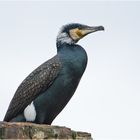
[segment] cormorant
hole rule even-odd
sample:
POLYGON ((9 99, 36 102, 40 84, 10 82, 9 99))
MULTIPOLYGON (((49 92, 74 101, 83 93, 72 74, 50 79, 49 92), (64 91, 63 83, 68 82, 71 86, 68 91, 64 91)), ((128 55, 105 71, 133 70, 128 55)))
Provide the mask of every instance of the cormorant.
POLYGON ((21 83, 16 92, 13 98, 10 103, 8 110, 5 116, 4 121, 17 122, 32 122, 40 124, 51 124, 55 117, 59 114, 69 101, 73 95, 85 70, 87 63, 87 56, 86 52, 80 45, 76 44, 79 40, 88 34, 97 31, 104 30, 104 26, 93 26, 93 27, 76 23, 71 23, 73 24, 68 24, 62 27, 57 37, 57 54, 52 58, 41 65, 36 69, 21 83))

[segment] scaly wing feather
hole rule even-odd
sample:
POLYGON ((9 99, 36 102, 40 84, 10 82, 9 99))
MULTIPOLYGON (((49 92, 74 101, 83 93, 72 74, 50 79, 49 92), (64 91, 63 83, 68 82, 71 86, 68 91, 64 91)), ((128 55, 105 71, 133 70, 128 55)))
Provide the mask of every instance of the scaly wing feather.
POLYGON ((56 56, 44 63, 32 72, 21 84, 18 88, 10 104, 7 112, 5 116, 4 121, 9 121, 13 118, 17 116, 19 113, 23 112, 26 107, 40 94, 44 92, 53 82, 55 78, 56 78, 60 71, 62 65, 57 56, 56 56))

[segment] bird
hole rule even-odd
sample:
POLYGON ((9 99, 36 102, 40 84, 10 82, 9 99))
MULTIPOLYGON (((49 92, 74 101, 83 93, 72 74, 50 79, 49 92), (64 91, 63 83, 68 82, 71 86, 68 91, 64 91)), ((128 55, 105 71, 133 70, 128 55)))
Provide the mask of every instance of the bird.
POLYGON ((56 117, 64 108, 67 104, 75 92, 85 70, 87 65, 88 57, 86 52, 84 48, 78 44, 78 41, 88 34, 98 31, 103 31, 105 27, 101 26, 90 26, 78 23, 68 23, 70 24, 63 25, 60 30, 57 36, 56 41, 56 45, 57 51, 56 55, 47 61, 42 64, 38 67, 24 79, 17 89, 10 103, 7 111, 3 121, 10 122, 30 122, 40 124, 46 124, 51 125, 53 121, 56 117))

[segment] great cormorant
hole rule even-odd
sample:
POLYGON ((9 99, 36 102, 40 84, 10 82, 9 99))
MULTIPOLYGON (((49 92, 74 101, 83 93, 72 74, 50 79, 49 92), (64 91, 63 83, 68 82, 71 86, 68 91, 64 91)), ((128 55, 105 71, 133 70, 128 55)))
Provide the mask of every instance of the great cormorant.
POLYGON ((52 58, 41 65, 36 69, 21 83, 16 92, 13 98, 10 103, 8 110, 5 116, 4 121, 19 122, 32 122, 40 124, 51 124, 55 118, 62 110, 69 101, 73 95, 85 70, 87 63, 87 56, 86 52, 80 45, 76 44, 79 40, 88 34, 97 31, 104 30, 104 26, 89 26, 76 23, 71 23, 73 24, 68 24, 62 27, 57 37, 57 54, 52 58))

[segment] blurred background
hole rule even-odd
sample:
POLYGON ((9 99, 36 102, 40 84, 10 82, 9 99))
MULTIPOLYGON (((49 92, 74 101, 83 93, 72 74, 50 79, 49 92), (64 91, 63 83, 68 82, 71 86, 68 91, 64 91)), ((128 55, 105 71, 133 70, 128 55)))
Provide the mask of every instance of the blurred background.
POLYGON ((116 140, 132 139, 133 140, 140 139, 140 59, 140 2, 124 1, 115 2, 115 1, 69 1, 0 1, 0 86, 0 120, 2 121, 11 100, 17 88, 27 75, 44 62, 56 54, 56 37, 60 27, 65 24, 75 22, 96 26, 98 25, 102 25, 106 28, 104 32, 99 32, 89 35, 81 40, 79 44, 84 47, 88 55, 88 66, 76 91, 73 97, 65 108, 54 121, 53 125, 67 126, 74 130, 90 132, 95 140, 106 140, 104 139, 116 140))

